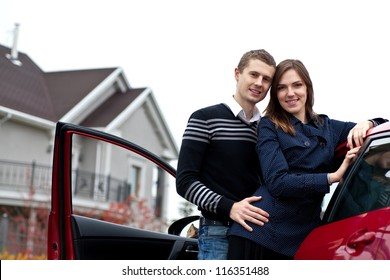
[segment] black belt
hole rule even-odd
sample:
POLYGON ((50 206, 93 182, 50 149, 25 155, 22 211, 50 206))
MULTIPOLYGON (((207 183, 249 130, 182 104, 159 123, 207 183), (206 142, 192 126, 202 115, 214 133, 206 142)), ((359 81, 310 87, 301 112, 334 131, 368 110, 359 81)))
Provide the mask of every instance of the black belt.
POLYGON ((231 224, 231 222, 226 221, 214 220, 203 217, 200 217, 199 224, 201 226, 230 226, 231 224))

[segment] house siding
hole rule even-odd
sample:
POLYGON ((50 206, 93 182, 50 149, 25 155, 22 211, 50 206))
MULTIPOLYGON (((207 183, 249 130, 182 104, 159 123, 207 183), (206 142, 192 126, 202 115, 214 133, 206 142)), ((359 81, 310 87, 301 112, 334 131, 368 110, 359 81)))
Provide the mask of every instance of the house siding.
MULTIPOLYGON (((144 105, 134 112, 130 119, 120 127, 122 133, 121 137, 130 141, 147 149, 162 158, 164 151, 164 144, 162 138, 159 137, 158 130, 153 120, 148 113, 147 106, 145 103, 144 105)), ((153 206, 157 198, 153 197, 157 187, 152 180, 156 179, 153 173, 155 171, 153 166, 149 163, 146 163, 149 168, 145 168, 144 181, 144 186, 148 186, 141 190, 141 196, 148 198, 149 204, 153 206)), ((159 210, 162 217, 166 218, 167 214, 167 195, 168 191, 166 187, 162 187, 159 194, 162 198, 162 205, 160 205, 159 210)), ((165 181, 162 185, 166 186, 169 178, 159 178, 165 181)))
POLYGON ((52 165, 52 146, 53 142, 50 131, 34 127, 18 122, 16 122, 11 119, 5 122, 0 125, 0 143, 0 159, 4 160, 26 162, 35 162, 44 165, 52 165))
POLYGON ((158 129, 154 124, 152 119, 148 115, 145 110, 145 106, 143 106, 138 110, 134 112, 129 120, 120 127, 122 133, 121 137, 143 147, 161 157, 164 148, 164 144, 158 137, 158 129))

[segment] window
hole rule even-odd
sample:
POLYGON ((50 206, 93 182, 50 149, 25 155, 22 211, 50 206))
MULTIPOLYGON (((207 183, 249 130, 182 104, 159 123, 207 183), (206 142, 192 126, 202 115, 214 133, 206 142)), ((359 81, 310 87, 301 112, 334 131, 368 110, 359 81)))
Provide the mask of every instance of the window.
POLYGON ((337 206, 334 217, 337 220, 350 217, 389 206, 390 202, 390 138, 381 138, 371 142, 364 152, 358 163, 351 172, 351 174, 345 183, 340 202, 337 206))
POLYGON ((133 165, 130 168, 129 181, 130 191, 130 195, 134 196, 135 197, 139 197, 140 193, 140 185, 141 169, 140 167, 133 165))

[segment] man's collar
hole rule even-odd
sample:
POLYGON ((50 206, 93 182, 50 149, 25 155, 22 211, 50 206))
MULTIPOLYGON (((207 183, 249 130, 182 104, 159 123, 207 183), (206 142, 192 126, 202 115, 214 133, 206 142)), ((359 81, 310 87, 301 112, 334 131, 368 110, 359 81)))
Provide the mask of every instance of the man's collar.
MULTIPOLYGON (((239 117, 247 122, 246 119, 245 113, 241 106, 240 105, 234 98, 233 96, 230 96, 224 103, 228 106, 236 117, 239 117)), ((259 110, 256 106, 254 106, 253 115, 250 121, 251 122, 259 121, 261 117, 261 114, 259 110)))

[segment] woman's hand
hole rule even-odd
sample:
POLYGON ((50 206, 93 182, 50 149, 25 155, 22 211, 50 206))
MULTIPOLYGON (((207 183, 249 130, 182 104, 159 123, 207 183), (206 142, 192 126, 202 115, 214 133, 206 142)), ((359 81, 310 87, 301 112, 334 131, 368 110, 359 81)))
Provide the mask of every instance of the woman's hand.
POLYGON ((373 127, 373 123, 370 121, 364 121, 356 124, 350 131, 347 138, 349 148, 358 147, 360 147, 363 143, 365 137, 367 133, 367 131, 373 127))
POLYGON ((328 176, 328 182, 331 184, 335 183, 340 181, 348 167, 352 161, 356 156, 359 150, 360 150, 360 146, 351 149, 347 152, 343 161, 341 165, 337 171, 333 173, 329 173, 328 176))

